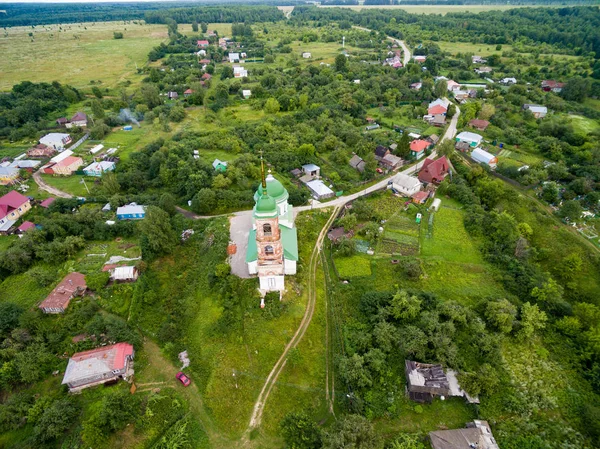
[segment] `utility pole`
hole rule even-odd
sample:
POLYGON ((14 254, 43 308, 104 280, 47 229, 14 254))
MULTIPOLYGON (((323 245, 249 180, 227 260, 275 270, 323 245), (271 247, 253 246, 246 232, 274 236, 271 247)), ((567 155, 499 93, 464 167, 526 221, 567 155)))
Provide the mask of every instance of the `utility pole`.
POLYGON ((345 36, 343 36, 342 43, 342 47, 345 48, 345 36))

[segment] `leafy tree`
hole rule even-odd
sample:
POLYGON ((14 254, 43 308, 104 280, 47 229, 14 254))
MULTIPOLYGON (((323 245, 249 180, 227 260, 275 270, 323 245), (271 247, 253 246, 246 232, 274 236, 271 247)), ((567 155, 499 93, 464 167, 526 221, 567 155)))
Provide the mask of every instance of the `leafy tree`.
POLYGON ((389 449, 426 449, 425 445, 423 444, 417 436, 408 434, 401 434, 389 444, 389 449))
POLYGON ((45 287, 53 283, 56 278, 56 271, 48 268, 44 268, 40 266, 36 266, 29 270, 27 274, 36 281, 39 286, 45 287))
POLYGON ((445 80, 440 80, 436 82, 434 89, 434 95, 439 98, 444 98, 447 96, 448 92, 447 85, 447 81, 445 80))
POLYGON ((342 356, 339 361, 338 366, 338 371, 342 379, 348 384, 353 386, 362 388, 363 387, 371 386, 372 380, 369 372, 365 365, 364 358, 356 353, 351 356, 342 356))
POLYGON ((92 273, 85 275, 85 279, 87 287, 94 292, 98 292, 106 286, 108 282, 110 277, 110 273, 106 272, 99 272, 95 273, 92 273))
POLYGON ((495 114, 496 110, 494 105, 490 103, 485 103, 482 107, 479 113, 479 115, 480 119, 484 120, 488 120, 495 114))
POLYGON ((225 65, 227 66, 223 66, 220 77, 221 80, 230 79, 228 78, 233 78, 234 76, 233 68, 231 66, 225 65))
POLYGON ((30 383, 40 380, 43 376, 49 372, 56 360, 54 356, 44 344, 39 343, 35 343, 30 345, 24 350, 17 353, 14 359, 15 365, 19 373, 21 382, 30 383))
POLYGON ((390 307, 390 314, 396 319, 403 321, 413 320, 419 315, 421 308, 421 301, 415 296, 411 296, 404 290, 398 290, 396 294, 393 296, 390 307))
POLYGON ((101 402, 92 415, 83 425, 83 429, 82 440, 90 447, 96 447, 102 444, 108 437, 112 433, 123 428, 128 422, 133 420, 136 416, 136 410, 138 403, 137 396, 130 395, 127 391, 120 390, 111 392, 104 396, 101 402))
POLYGON ((403 158, 407 158, 409 156, 410 152, 410 139, 408 135, 408 132, 403 132, 401 137, 399 141, 398 142, 398 146, 396 150, 396 155, 403 158))
POLYGON ((90 135, 91 139, 96 140, 100 140, 104 138, 110 131, 110 128, 104 123, 100 121, 90 129, 90 135))
POLYGON ((375 431, 371 423, 365 417, 358 415, 346 415, 335 422, 331 429, 325 433, 323 440, 323 449, 343 449, 347 448, 358 449, 383 449, 383 443, 375 431))
POLYGON ((205 188, 199 191, 194 197, 192 201, 192 210, 198 213, 203 214, 207 214, 213 211, 217 205, 217 201, 216 192, 211 189, 205 188))
POLYGON ((344 72, 346 71, 348 67, 348 63, 347 58, 345 54, 340 54, 336 56, 335 61, 335 65, 336 71, 340 72, 344 72))
POLYGON ((563 88, 561 92, 561 96, 566 100, 570 101, 583 102, 589 95, 591 91, 591 84, 589 79, 578 77, 571 77, 567 82, 563 88))
POLYGON ((534 335, 536 331, 545 328, 547 320, 547 315, 539 309, 537 305, 532 305, 527 301, 521 308, 521 328, 517 336, 522 340, 528 340, 534 335))
POLYGON ((486 320, 494 327, 504 333, 507 334, 512 331, 517 315, 517 309, 511 302, 506 299, 499 299, 501 300, 487 302, 485 313, 486 320))
POLYGON ((103 95, 101 91, 98 86, 93 86, 92 88, 92 92, 96 98, 101 99, 103 98, 103 95))
POLYGON ((74 401, 71 397, 55 400, 48 408, 46 408, 34 427, 34 433, 35 437, 38 441, 45 442, 51 441, 60 438, 71 426, 79 414, 79 410, 74 401))
POLYGON ((265 102, 264 109, 266 113, 273 114, 279 112, 280 108, 280 105, 277 99, 271 97, 265 102))
POLYGON ((564 280, 568 281, 572 281, 578 272, 579 273, 581 271, 583 264, 581 257, 576 253, 572 253, 564 258, 559 267, 559 271, 560 275, 564 280))
POLYGON ((183 107, 179 105, 175 105, 170 111, 169 115, 169 119, 174 122, 181 122, 186 117, 186 113, 183 107))
POLYGON ((559 196, 559 190, 557 184, 554 182, 546 182, 543 187, 541 195, 543 200, 551 204, 557 203, 559 196))
POLYGON ((16 304, 9 302, 0 302, 0 336, 4 336, 10 333, 14 329, 18 326, 20 317, 24 311, 22 307, 16 304))
POLYGON ((348 232, 354 229, 357 223, 357 219, 356 214, 350 213, 346 213, 343 217, 338 220, 338 222, 339 226, 343 227, 345 232, 348 232))
POLYGON ((198 23, 195 19, 192 23, 192 31, 194 32, 198 32, 199 28, 198 27, 198 23))
POLYGON ((288 449, 320 449, 322 442, 322 434, 321 430, 318 426, 306 413, 302 412, 293 412, 286 415, 283 419, 280 424, 281 433, 288 449))
POLYGON ((119 193, 121 189, 117 176, 114 172, 111 171, 107 172, 103 172, 101 178, 102 186, 104 190, 107 194, 111 196, 115 195, 119 193))
POLYGON ((202 22, 201 25, 201 29, 203 34, 207 33, 208 29, 208 24, 204 22, 202 22))
POLYGON ((567 219, 573 222, 576 222, 580 219, 583 212, 583 208, 579 202, 575 200, 570 200, 564 202, 561 208, 558 213, 559 216, 564 219, 567 219))
POLYGON ((124 36, 122 32, 114 32, 113 35, 114 39, 123 39, 124 36))
POLYGON ((155 206, 147 206, 145 218, 139 222, 139 229, 141 234, 142 252, 145 250, 144 258, 151 258, 160 255, 170 253, 176 245, 178 240, 175 232, 170 222, 168 213, 155 206))
POLYGON ((99 119, 100 119, 104 118, 105 114, 104 113, 104 109, 101 104, 99 100, 92 100, 90 106, 91 104, 92 115, 93 113, 94 118, 99 119))
POLYGON ((166 192, 161 195, 159 199, 159 207, 172 216, 176 214, 176 201, 175 197, 171 194, 166 192))

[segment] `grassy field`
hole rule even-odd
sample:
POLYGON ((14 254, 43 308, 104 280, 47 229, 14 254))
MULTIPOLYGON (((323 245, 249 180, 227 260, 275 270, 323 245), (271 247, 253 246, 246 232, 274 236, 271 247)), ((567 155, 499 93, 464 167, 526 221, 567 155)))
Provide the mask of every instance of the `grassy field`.
POLYGON ((127 80, 135 83, 141 81, 141 76, 136 75, 136 65, 141 66, 146 63, 149 50, 168 38, 165 25, 151 25, 119 22, 79 23, 78 24, 38 26, 34 28, 26 27, 16 27, 6 30, 0 40, 0 52, 3 56, 0 60, 0 91, 9 91, 13 84, 26 80, 34 82, 50 82, 56 80, 79 88, 90 87, 90 80, 102 81, 101 87, 115 87, 119 82, 127 80), (124 39, 114 40, 113 33, 117 31, 124 33, 124 39))
POLYGON ((463 42, 448 42, 440 41, 435 43, 437 43, 443 51, 447 52, 453 55, 460 53, 473 53, 482 56, 488 56, 492 54, 500 54, 504 51, 512 51, 512 45, 502 45, 501 50, 496 50, 496 45, 488 44, 475 44, 463 42))
POLYGON ((582 116, 576 115, 568 115, 569 119, 575 130, 583 134, 586 134, 600 130, 600 121, 591 119, 582 116))
POLYGON ((42 179, 49 185, 63 191, 72 194, 70 195, 85 197, 94 192, 95 182, 99 179, 93 177, 73 175, 68 177, 48 175, 42 175, 42 179), (85 184, 81 181, 85 178, 85 184), (89 191, 86 188, 86 184, 89 191))
POLYGON ((363 255, 356 255, 348 257, 342 257, 336 258, 335 262, 339 275, 342 279, 346 279, 356 277, 369 276, 371 275, 370 258, 363 255))

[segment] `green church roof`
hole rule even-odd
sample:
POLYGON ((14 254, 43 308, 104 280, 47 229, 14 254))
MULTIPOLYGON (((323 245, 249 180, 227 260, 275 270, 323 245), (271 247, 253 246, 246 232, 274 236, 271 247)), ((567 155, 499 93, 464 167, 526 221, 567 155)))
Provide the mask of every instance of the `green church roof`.
POLYGON ((264 216, 268 214, 272 213, 276 215, 277 213, 277 207, 275 199, 269 195, 263 195, 261 194, 256 202, 255 209, 255 213, 264 216))
MULTIPOLYGON (((284 200, 288 198, 288 193, 281 182, 276 179, 270 174, 266 178, 267 190, 267 194, 272 197, 278 202, 284 200)), ((263 188, 260 184, 254 197, 256 201, 263 193, 263 188)))
MULTIPOLYGON (((280 225, 279 227, 281 235, 281 241, 284 252, 284 259, 298 261, 298 252, 297 233, 296 228, 288 228, 280 225)), ((258 251, 256 239, 256 230, 251 230, 249 234, 246 258, 246 262, 252 262, 258 259, 258 251)))

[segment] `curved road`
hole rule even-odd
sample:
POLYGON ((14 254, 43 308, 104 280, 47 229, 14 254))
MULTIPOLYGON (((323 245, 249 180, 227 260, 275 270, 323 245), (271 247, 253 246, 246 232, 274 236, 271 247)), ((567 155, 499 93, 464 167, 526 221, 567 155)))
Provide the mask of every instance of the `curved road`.
MULTIPOLYGON (((403 64, 404 68, 407 65, 411 58, 411 53, 408 47, 405 43, 405 42, 389 36, 386 38, 400 45, 403 51, 403 64)), ((373 30, 366 28, 357 26, 353 26, 353 28, 367 32, 371 32, 373 30)))
MULTIPOLYGON (((297 346, 303 337, 312 319, 314 313, 316 301, 316 271, 324 237, 337 216, 339 211, 346 203, 362 196, 387 187, 390 176, 374 185, 354 194, 340 197, 330 202, 316 205, 317 208, 328 207, 334 207, 332 214, 320 232, 309 263, 309 296, 306 310, 299 327, 282 354, 269 374, 255 403, 247 430, 243 439, 244 444, 248 442, 250 432, 260 425, 264 408, 269 395, 286 363, 289 351, 297 346)), ((453 138, 456 133, 456 127, 460 112, 458 108, 440 142, 453 138)), ((406 169, 402 173, 411 174, 419 170, 424 161, 406 169)), ((313 208, 313 206, 305 206, 294 209, 299 212, 313 208)), ((433 151, 430 156, 434 158, 437 152, 433 151)), ((242 213, 251 213, 251 211, 243 211, 242 213)))
POLYGON ((33 173, 32 177, 41 190, 43 190, 61 198, 73 198, 73 195, 69 194, 65 192, 55 188, 45 183, 41 177, 41 169, 33 173))

